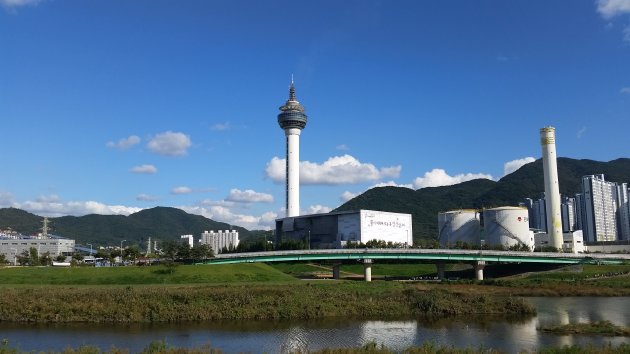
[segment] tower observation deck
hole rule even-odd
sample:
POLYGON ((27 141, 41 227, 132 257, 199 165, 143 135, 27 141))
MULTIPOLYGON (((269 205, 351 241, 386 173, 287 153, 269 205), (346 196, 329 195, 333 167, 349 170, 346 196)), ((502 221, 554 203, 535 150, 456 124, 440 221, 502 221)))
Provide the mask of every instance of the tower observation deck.
POLYGON ((295 91, 295 87, 292 80, 289 92, 289 98, 284 105, 279 108, 281 112, 277 117, 279 126, 285 131, 286 141, 286 217, 299 216, 300 211, 299 200, 299 138, 301 130, 305 128, 307 121, 307 117, 304 108, 296 98, 295 91))

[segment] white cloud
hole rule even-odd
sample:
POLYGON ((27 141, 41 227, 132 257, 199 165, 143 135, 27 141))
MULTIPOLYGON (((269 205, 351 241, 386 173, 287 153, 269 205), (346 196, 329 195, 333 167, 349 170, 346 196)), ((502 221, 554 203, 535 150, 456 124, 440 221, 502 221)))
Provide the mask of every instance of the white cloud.
POLYGON ((625 94, 629 94, 630 96, 630 87, 625 87, 621 89, 620 92, 620 93, 625 94))
POLYGON ((505 176, 514 172, 524 165, 535 161, 535 158, 531 157, 525 157, 525 158, 509 161, 504 164, 504 176, 505 176))
POLYGON ((226 123, 218 123, 212 126, 211 129, 211 130, 218 131, 225 131, 230 129, 231 127, 230 123, 228 122, 224 122, 226 123))
POLYGON ((578 139, 581 139, 583 135, 587 130, 587 127, 582 127, 579 131, 578 129, 577 135, 576 135, 578 139))
POLYGON ((261 215, 260 220, 260 224, 263 225, 270 225, 274 227, 275 227, 275 221, 278 217, 279 216, 277 213, 273 212, 266 212, 261 215))
POLYGON ((318 205, 320 204, 316 205, 313 205, 309 206, 305 213, 306 215, 315 214, 329 213, 332 209, 332 208, 326 206, 318 205))
POLYGON ((151 201, 155 201, 159 199, 158 197, 150 195, 144 194, 138 194, 135 199, 138 201, 144 201, 146 202, 151 201))
POLYGON ((399 184, 393 181, 387 181, 389 182, 384 182, 378 183, 368 188, 369 189, 375 188, 378 187, 388 187, 386 186, 401 187, 406 188, 413 189, 413 185, 411 184, 399 184))
POLYGON ((14 198, 12 194, 8 192, 0 191, 0 207, 10 207, 14 206, 14 198))
POLYGON ((36 197, 36 202, 43 203, 56 203, 60 201, 60 197, 59 196, 55 194, 52 194, 47 196, 41 195, 37 198, 36 197))
POLYGON ((124 138, 121 139, 116 142, 112 141, 107 142, 106 145, 109 149, 110 148, 121 150, 126 150, 132 147, 137 144, 139 144, 141 140, 138 136, 134 135, 131 135, 130 137, 124 138))
MULTIPOLYGON (((382 182, 375 184, 370 187, 367 188, 367 190, 374 188, 380 187, 384 187, 389 186, 406 188, 413 189, 413 185, 411 184, 399 184, 393 181, 390 181, 386 182, 382 182)), ((346 191, 341 194, 340 199, 344 203, 352 199, 365 192, 365 191, 358 193, 353 193, 349 191, 346 191)))
MULTIPOLYGON (((320 164, 304 161, 300 162, 300 183, 304 185, 311 184, 329 185, 348 184, 354 184, 369 181, 375 181, 385 178, 397 178, 401 170, 401 166, 386 167, 379 169, 372 164, 366 163, 362 163, 352 156, 347 155, 332 157, 320 164)), ((285 160, 275 157, 267 164, 266 171, 267 177, 278 183, 284 183, 285 179, 285 160)))
POLYGON ((130 169, 130 172, 138 174, 153 174, 157 173, 157 168, 153 165, 149 164, 146 164, 142 165, 136 166, 130 169))
POLYGON ((266 203, 270 203, 274 201, 273 196, 269 194, 256 192, 250 189, 243 191, 234 188, 230 190, 230 192, 226 200, 228 201, 246 203, 255 203, 259 202, 266 203))
POLYGON ((55 201, 48 201, 39 197, 37 201, 28 201, 21 203, 13 203, 13 207, 19 208, 38 215, 56 217, 69 215, 76 216, 81 216, 89 214, 112 215, 128 215, 142 210, 142 208, 124 206, 122 205, 108 205, 94 201, 71 201, 63 202, 59 200, 55 201))
POLYGON ((349 150, 349 147, 348 146, 344 144, 341 144, 336 146, 336 149, 341 151, 345 151, 349 150))
POLYGON ((180 187, 176 187, 171 190, 171 193, 177 195, 188 194, 192 193, 192 189, 186 186, 178 186, 180 187))
POLYGON ((344 203, 354 198, 360 194, 356 194, 349 191, 346 191, 341 194, 340 199, 344 203))
POLYGON ((425 172, 424 177, 419 177, 414 180, 414 187, 417 189, 428 187, 448 186, 476 179, 493 179, 491 175, 480 173, 473 173, 461 174, 453 176, 448 175, 445 170, 436 168, 429 172, 425 172))
POLYGON ((31 5, 36 5, 42 1, 43 0, 0 0, 0 5, 6 8, 14 8, 22 6, 31 5))
POLYGON ((259 216, 240 214, 234 213, 228 208, 221 206, 213 206, 208 208, 200 206, 183 206, 179 208, 189 213, 203 216, 213 220, 243 227, 251 230, 258 229, 268 230, 275 227, 275 219, 278 215, 272 212, 266 212, 259 216))
POLYGON ((597 0, 597 11, 605 18, 611 18, 623 14, 630 13, 630 0, 597 0))
POLYGON ((149 141, 147 145, 150 151, 163 156, 183 156, 187 154, 187 150, 192 144, 190 137, 180 132, 167 131, 163 133, 158 134, 149 141))
POLYGON ((218 201, 208 200, 210 199, 206 199, 202 201, 199 204, 203 206, 216 206, 231 207, 235 205, 235 203, 230 201, 222 200, 218 201))

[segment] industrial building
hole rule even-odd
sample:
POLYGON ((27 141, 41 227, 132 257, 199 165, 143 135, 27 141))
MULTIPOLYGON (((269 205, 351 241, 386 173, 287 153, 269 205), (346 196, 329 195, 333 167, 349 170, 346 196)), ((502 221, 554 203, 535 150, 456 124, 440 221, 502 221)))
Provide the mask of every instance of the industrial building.
POLYGON ((9 238, 7 237, 0 238, 0 254, 3 254, 8 261, 15 263, 16 257, 25 251, 28 251, 32 248, 36 249, 39 255, 49 252, 50 256, 54 258, 61 255, 68 256, 72 255, 75 250, 75 240, 52 236, 54 237, 34 236, 24 236, 20 235, 9 238))
POLYGON ((231 250, 236 248, 239 243, 239 235, 238 231, 232 230, 219 230, 218 232, 212 231, 205 231, 201 234, 200 243, 209 245, 216 254, 221 253, 225 249, 231 250))
MULTIPOLYGON (((563 233, 563 242, 562 251, 569 253, 583 253, 587 250, 586 246, 584 242, 582 230, 576 230, 578 231, 567 232, 563 233)), ((535 249, 542 250, 546 247, 550 246, 550 239, 548 234, 544 232, 538 232, 534 234, 535 245, 535 249)))
POLYGON ((373 240, 381 240, 402 246, 411 246, 413 241, 412 220, 411 214, 406 214, 367 210, 336 212, 322 214, 317 214, 285 218, 276 220, 275 243, 279 244, 284 241, 303 241, 311 248, 343 248, 348 242, 363 243, 373 240))
POLYGON ((438 240, 441 247, 448 248, 458 243, 464 243, 470 245, 479 246, 481 243, 480 215, 479 211, 472 209, 462 209, 438 213, 438 240))
POLYGON ((517 246, 523 246, 533 250, 534 246, 534 234, 529 228, 529 218, 527 208, 506 206, 502 207, 487 209, 483 210, 483 217, 485 240, 485 244, 489 246, 502 246, 506 248, 517 246))
POLYGON ((484 209, 481 213, 477 210, 468 209, 443 212, 438 214, 439 241, 441 247, 451 248, 457 243, 464 243, 471 246, 481 246, 483 233, 483 244, 490 247, 501 246, 507 248, 516 246, 523 247, 533 250, 534 246, 534 232, 530 231, 528 211, 527 207, 513 207, 508 206, 499 208, 484 209))

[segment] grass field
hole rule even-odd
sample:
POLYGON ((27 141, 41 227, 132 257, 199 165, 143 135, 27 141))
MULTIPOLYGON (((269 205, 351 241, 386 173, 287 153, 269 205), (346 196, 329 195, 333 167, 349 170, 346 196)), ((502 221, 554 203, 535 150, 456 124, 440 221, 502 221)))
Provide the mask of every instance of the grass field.
POLYGON ((174 285, 166 286, 144 285, 112 286, 25 286, 0 288, 0 321, 19 322, 156 322, 201 321, 225 319, 305 319, 335 317, 354 318, 408 318, 418 316, 451 316, 475 314, 493 314, 532 315, 536 310, 523 299, 512 297, 496 297, 478 293, 456 294, 443 289, 421 289, 412 284, 396 282, 324 281, 301 281, 289 283, 243 283, 204 285, 174 285))
MULTIPOLYGON (((381 277, 409 277, 422 276, 436 273, 436 266, 432 264, 411 263, 407 264, 372 263, 372 276, 381 277)), ((278 270, 291 275, 299 277, 306 277, 310 275, 314 275, 319 274, 332 276, 332 264, 320 263, 271 263, 270 266, 278 270)), ((364 270, 363 265, 358 263, 342 264, 340 269, 342 278, 348 276, 356 275, 363 276, 364 270)))
POLYGON ((141 267, 41 267, 18 267, 0 268, 0 287, 20 285, 119 285, 152 284, 186 284, 278 282, 293 282, 297 279, 265 264, 255 263, 254 264, 226 265, 214 265, 210 266, 198 265, 182 265, 174 267, 159 266, 141 267))

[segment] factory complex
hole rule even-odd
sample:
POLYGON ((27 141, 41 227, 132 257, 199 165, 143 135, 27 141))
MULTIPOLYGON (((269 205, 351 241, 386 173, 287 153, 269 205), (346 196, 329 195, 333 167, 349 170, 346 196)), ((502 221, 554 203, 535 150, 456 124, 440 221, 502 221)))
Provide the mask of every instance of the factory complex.
POLYGON ((366 210, 335 212, 283 218, 276 221, 275 238, 276 244, 289 240, 304 242, 310 248, 342 248, 351 243, 364 244, 372 240, 381 240, 399 247, 410 247, 412 242, 412 218, 410 214, 393 213, 380 211, 366 210))
POLYGON ((31 248, 36 249, 39 256, 47 253, 52 257, 65 256, 71 256, 75 251, 75 240, 64 238, 57 236, 45 234, 40 234, 36 236, 25 236, 9 230, 0 231, 0 254, 4 255, 5 259, 16 264, 16 257, 25 252, 29 252, 31 248))

